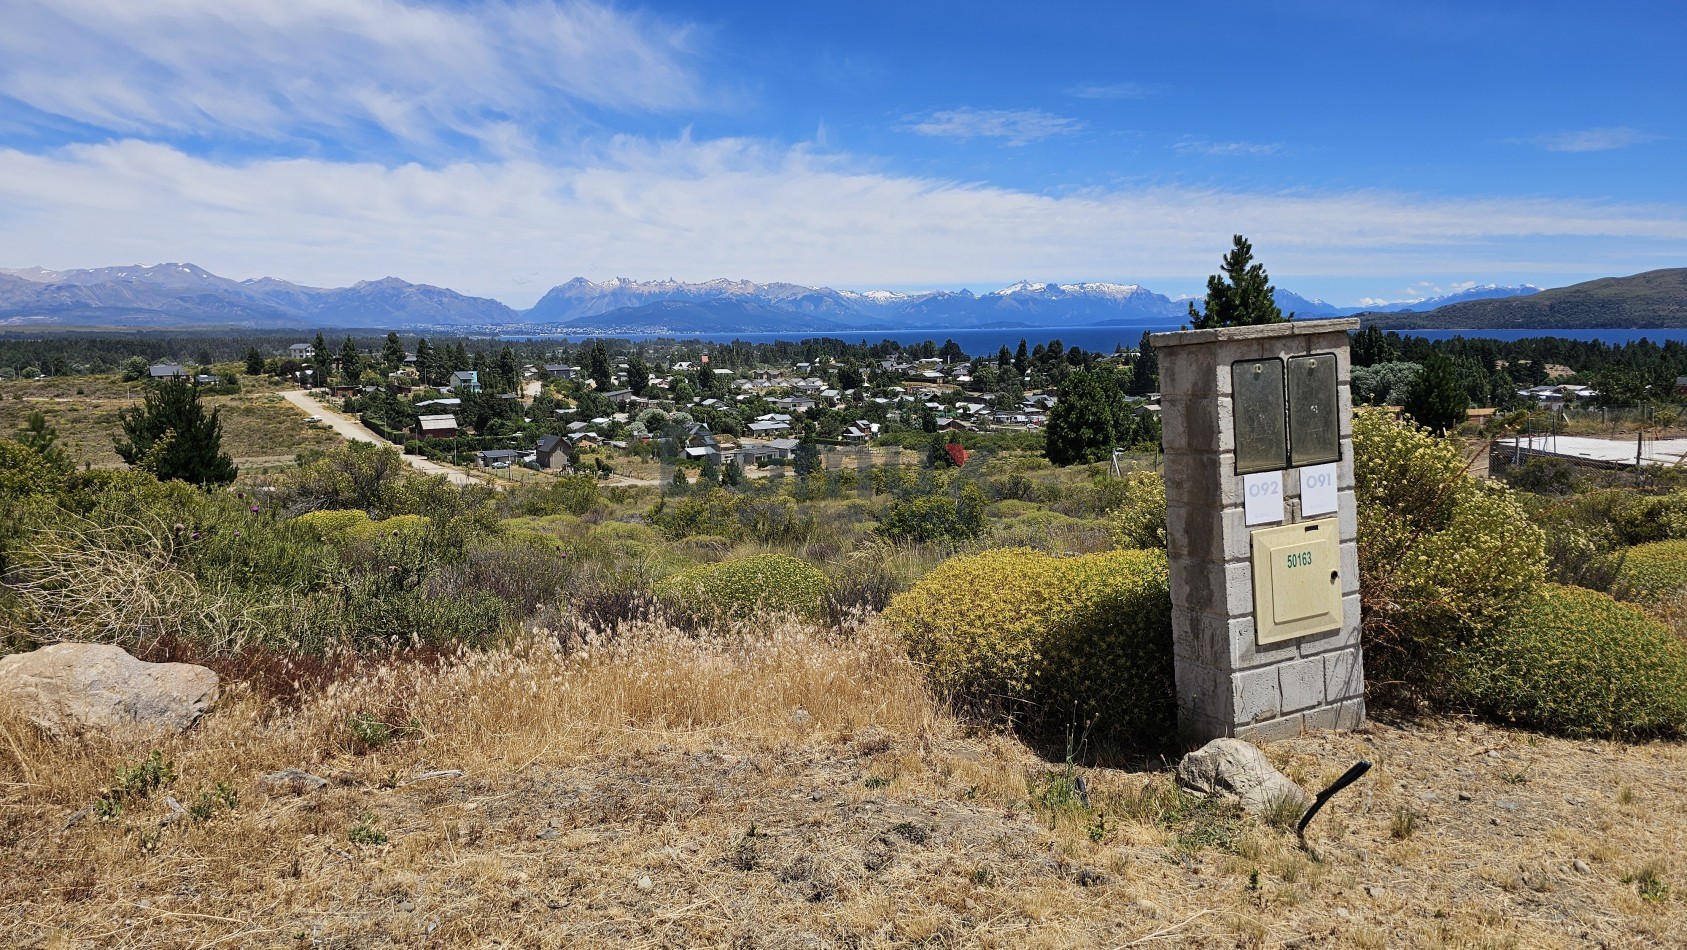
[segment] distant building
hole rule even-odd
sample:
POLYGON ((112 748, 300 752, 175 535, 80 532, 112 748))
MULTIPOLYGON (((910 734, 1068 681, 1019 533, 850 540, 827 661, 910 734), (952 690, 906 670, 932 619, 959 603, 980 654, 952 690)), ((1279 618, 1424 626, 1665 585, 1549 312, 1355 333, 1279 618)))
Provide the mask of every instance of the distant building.
POLYGON ((469 370, 452 372, 448 388, 455 392, 478 393, 482 390, 477 371, 469 370))
POLYGON ((315 351, 313 345, 308 343, 297 343, 289 346, 288 350, 290 358, 301 361, 311 359, 315 356, 315 351))
POLYGON ((458 435, 458 423, 454 416, 449 414, 423 415, 418 418, 417 434, 424 438, 452 438, 458 435))
POLYGON ((156 364, 149 367, 149 379, 165 379, 182 378, 187 375, 182 366, 174 364, 156 364))

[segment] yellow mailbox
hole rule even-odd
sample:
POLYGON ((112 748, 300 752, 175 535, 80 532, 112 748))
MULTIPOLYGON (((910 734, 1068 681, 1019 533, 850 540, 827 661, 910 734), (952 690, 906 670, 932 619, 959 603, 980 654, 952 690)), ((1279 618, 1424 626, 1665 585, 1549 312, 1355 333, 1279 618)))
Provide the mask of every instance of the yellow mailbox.
POLYGON ((1252 533, 1253 579, 1256 637, 1260 645, 1340 630, 1342 621, 1339 532, 1336 519, 1322 519, 1256 530, 1252 533))

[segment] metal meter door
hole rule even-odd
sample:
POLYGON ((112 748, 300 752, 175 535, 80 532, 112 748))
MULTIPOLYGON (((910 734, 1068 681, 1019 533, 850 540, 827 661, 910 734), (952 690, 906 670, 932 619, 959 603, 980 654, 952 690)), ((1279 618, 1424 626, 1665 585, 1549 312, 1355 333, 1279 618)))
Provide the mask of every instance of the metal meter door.
POLYGON ((1287 440, 1283 362, 1274 359, 1240 361, 1232 364, 1232 403, 1237 475, 1280 470, 1287 467, 1287 440))
POLYGON ((1297 467, 1339 461, 1340 445, 1336 358, 1334 354, 1327 353, 1301 357, 1291 357, 1288 361, 1288 416, 1291 465, 1297 467))
POLYGON ((1337 519, 1323 519, 1253 531, 1252 541, 1256 639, 1259 645, 1341 630, 1342 618, 1339 535, 1337 519))

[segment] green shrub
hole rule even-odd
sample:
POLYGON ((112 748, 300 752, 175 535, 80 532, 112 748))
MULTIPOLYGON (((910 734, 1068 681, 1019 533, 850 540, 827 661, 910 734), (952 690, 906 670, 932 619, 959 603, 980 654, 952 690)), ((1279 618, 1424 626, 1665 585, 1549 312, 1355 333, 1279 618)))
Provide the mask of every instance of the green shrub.
POLYGON ((1466 475, 1466 462, 1458 444, 1377 410, 1360 410, 1353 425, 1360 575, 1367 667, 1372 679, 1404 685, 1433 699, 1447 686, 1449 652, 1475 634, 1493 628, 1544 580, 1546 564, 1543 537, 1507 488, 1479 484, 1466 475))
POLYGON ((1522 603, 1501 626, 1474 639, 1457 657, 1457 696, 1481 714, 1565 735, 1634 738, 1680 735, 1687 727, 1687 644, 1641 610, 1600 593, 1567 586, 1546 585, 1522 603))
POLYGON ((943 540, 968 540, 982 535, 985 525, 985 511, 990 501, 976 484, 967 481, 952 495, 945 493, 922 494, 890 502, 882 517, 877 531, 891 540, 925 542, 943 540))
POLYGON ((948 560, 891 603, 883 619, 906 640, 912 655, 927 668, 936 685, 969 707, 1050 732, 1069 724, 1113 740, 1157 742, 1170 732, 1175 710, 1166 558, 1160 551, 1116 551, 1073 558, 1057 558, 1026 549, 998 549, 948 560))
POLYGON ((829 587, 826 576, 818 569, 794 557, 781 554, 760 554, 691 568, 669 576, 655 585, 654 593, 665 606, 680 615, 698 619, 729 617, 743 618, 762 610, 791 613, 806 619, 817 620, 825 617, 829 587))
POLYGON ((1687 540, 1670 540, 1638 545, 1626 550, 1614 584, 1614 592, 1625 599, 1650 603, 1680 592, 1687 584, 1687 540))
POLYGON ((370 518, 363 510, 318 510, 302 514, 292 520, 296 527, 311 534, 316 540, 326 542, 338 542, 346 540, 353 530, 370 524, 370 518))
POLYGON ((540 485, 525 485, 514 492, 504 501, 512 513, 530 516, 541 516, 565 513, 576 515, 583 515, 598 503, 600 496, 596 478, 590 474, 560 476, 549 483, 540 485))
POLYGON ((801 511, 792 498, 784 496, 741 493, 716 488, 689 497, 661 500, 650 514, 650 521, 669 537, 676 539, 697 535, 707 535, 767 542, 805 540, 814 530, 814 517, 801 511))
POLYGON ((1147 470, 1134 472, 1124 477, 1123 500, 1106 514, 1110 530, 1119 546, 1128 549, 1163 549, 1167 546, 1166 527, 1166 495, 1164 481, 1157 471, 1147 470))

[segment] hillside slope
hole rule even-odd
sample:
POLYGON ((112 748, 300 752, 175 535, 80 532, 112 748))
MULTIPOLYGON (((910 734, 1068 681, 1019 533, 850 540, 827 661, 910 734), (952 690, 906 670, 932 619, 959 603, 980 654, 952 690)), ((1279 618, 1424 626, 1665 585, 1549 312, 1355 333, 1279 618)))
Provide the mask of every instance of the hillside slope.
POLYGON ((1603 278, 1523 296, 1467 301, 1425 312, 1362 313, 1362 322, 1386 329, 1538 329, 1675 328, 1687 327, 1687 267, 1650 271, 1626 277, 1603 278))

